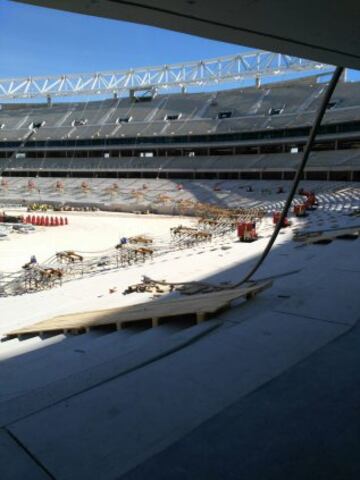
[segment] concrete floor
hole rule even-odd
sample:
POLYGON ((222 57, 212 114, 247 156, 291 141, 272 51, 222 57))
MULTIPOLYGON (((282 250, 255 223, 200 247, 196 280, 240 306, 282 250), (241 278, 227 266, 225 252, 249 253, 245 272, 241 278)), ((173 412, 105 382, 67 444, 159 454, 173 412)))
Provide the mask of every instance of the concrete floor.
POLYGON ((237 479, 256 480, 356 480, 360 478, 360 325, 358 325, 282 375, 266 384, 212 418, 178 442, 121 478, 125 480, 155 479, 160 480, 233 480, 237 479))

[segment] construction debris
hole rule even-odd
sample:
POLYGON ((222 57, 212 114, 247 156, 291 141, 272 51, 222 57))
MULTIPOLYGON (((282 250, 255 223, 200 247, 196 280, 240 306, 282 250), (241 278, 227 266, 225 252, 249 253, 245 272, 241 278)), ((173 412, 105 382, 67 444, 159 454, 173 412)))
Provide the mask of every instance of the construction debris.
POLYGON ((247 242, 247 243, 255 241, 259 238, 258 237, 256 230, 256 223, 254 222, 242 222, 238 224, 237 229, 237 234, 240 242, 247 242))
POLYGON ((163 285, 159 282, 154 281, 143 275, 141 283, 139 283, 134 285, 130 285, 127 289, 123 291, 123 295, 134 293, 141 293, 162 294, 172 292, 175 288, 171 285, 163 285))

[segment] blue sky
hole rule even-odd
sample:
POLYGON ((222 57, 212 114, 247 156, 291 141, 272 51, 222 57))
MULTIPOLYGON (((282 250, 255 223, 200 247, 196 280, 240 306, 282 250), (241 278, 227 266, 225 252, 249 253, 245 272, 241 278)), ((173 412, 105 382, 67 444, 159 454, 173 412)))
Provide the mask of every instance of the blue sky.
MULTIPOLYGON (((0 0, 0 78, 31 76, 127 69, 131 67, 165 64, 228 55, 249 50, 247 47, 212 41, 206 39, 141 25, 69 13, 16 3, 6 0, 0 0)), ((359 78, 359 73, 350 74, 350 78, 359 78)))
POLYGON ((155 65, 227 55, 250 49, 218 42, 145 26, 75 14, 14 3, 7 0, 0 0, 0 77, 4 78, 33 75, 85 72, 108 70, 115 70, 139 66, 155 65))

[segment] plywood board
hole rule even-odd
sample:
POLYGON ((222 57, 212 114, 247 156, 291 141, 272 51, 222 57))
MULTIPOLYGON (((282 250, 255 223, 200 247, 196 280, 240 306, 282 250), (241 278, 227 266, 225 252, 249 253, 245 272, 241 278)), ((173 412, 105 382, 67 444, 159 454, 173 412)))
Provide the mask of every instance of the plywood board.
POLYGON ((161 300, 124 307, 81 313, 58 316, 8 333, 8 337, 19 336, 32 333, 39 334, 52 331, 75 332, 108 325, 115 325, 118 329, 125 323, 141 321, 151 319, 154 326, 158 324, 160 318, 179 317, 191 314, 195 314, 199 322, 203 320, 208 316, 230 306, 231 301, 241 297, 251 298, 258 293, 272 285, 272 281, 268 280, 237 288, 218 291, 206 294, 200 294, 185 298, 178 298, 165 301, 161 300))

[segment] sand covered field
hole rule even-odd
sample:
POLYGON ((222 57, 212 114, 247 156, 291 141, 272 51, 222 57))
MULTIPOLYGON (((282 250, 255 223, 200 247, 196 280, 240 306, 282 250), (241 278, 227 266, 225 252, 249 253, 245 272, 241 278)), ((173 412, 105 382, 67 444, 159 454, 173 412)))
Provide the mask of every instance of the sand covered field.
MULTIPOLYGON (((64 213, 50 212, 49 216, 67 217, 69 222, 68 226, 50 227, 36 227, 35 233, 25 234, 13 233, 6 238, 0 240, 0 271, 10 272, 19 270, 23 264, 29 261, 30 255, 36 255, 38 262, 42 263, 56 252, 64 250, 74 250, 78 252, 92 252, 105 250, 115 246, 121 237, 127 237, 144 234, 149 236, 156 241, 170 241, 170 228, 180 224, 189 225, 195 223, 194 219, 182 217, 172 217, 156 215, 143 215, 107 212, 68 212, 64 213)), ((6 210, 6 214, 26 214, 25 210, 6 210)))

